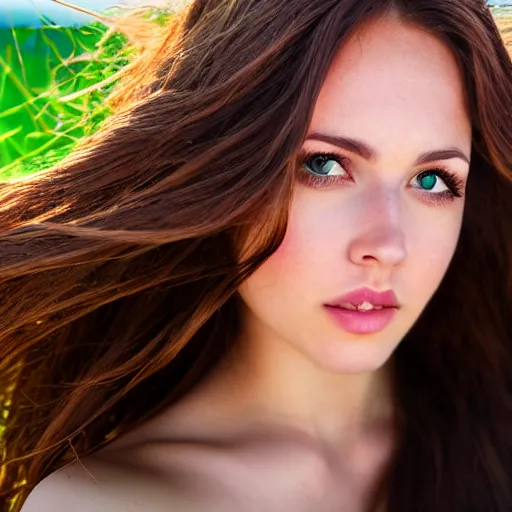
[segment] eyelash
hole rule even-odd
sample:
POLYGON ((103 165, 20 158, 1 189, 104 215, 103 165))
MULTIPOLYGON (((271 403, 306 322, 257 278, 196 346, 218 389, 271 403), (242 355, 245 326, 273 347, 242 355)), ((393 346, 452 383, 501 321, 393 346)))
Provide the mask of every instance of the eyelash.
MULTIPOLYGON (((300 169, 298 178, 304 185, 318 189, 330 187, 335 184, 347 181, 347 175, 340 176, 324 177, 315 175, 304 168, 307 161, 312 157, 323 157, 328 160, 333 160, 343 167, 346 172, 350 175, 348 170, 350 162, 348 158, 340 154, 326 152, 312 151, 302 151, 299 156, 300 169)), ((448 190, 438 193, 426 193, 429 197, 431 201, 438 203, 445 203, 453 201, 454 199, 463 197, 462 191, 464 187, 464 181, 442 166, 435 166, 419 172, 416 177, 426 173, 434 173, 443 180, 448 190)))

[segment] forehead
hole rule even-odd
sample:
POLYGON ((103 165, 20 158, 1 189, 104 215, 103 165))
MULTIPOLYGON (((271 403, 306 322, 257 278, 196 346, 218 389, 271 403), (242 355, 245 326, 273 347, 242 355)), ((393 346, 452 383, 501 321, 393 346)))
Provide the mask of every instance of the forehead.
POLYGON ((315 107, 310 131, 320 131, 360 138, 378 146, 385 146, 390 139, 405 138, 412 144, 416 143, 423 151, 425 144, 444 145, 448 142, 462 146, 469 151, 471 135, 471 126, 465 103, 464 87, 459 69, 450 48, 439 39, 425 30, 392 18, 382 18, 363 25, 340 50, 334 61, 323 85, 315 107))

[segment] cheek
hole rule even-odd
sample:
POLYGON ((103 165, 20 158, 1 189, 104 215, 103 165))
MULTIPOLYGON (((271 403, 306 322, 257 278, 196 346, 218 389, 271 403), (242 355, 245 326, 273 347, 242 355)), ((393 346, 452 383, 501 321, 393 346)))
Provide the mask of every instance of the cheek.
POLYGON ((283 268, 283 270, 287 267, 287 263, 291 260, 293 260, 294 248, 294 238, 293 234, 290 230, 290 226, 289 226, 285 235, 284 239, 279 247, 265 263, 263 266, 267 266, 275 268, 276 272, 283 268))
POLYGON ((300 266, 299 262, 301 258, 302 254, 301 248, 298 242, 298 233, 294 232, 293 226, 289 225, 283 241, 277 250, 248 278, 246 282, 252 288, 266 288, 271 287, 275 289, 279 288, 294 271, 300 266))
POLYGON ((457 244, 460 232, 460 224, 457 218, 445 221, 444 225, 440 224, 434 224, 432 229, 419 234, 416 240, 414 258, 410 258, 410 264, 412 268, 410 269, 409 276, 415 284, 415 289, 419 291, 423 290, 426 295, 432 295, 440 284, 448 268, 453 257, 457 244))
POLYGON ((241 293, 264 294, 271 300, 287 299, 292 297, 296 299, 300 288, 304 288, 304 283, 308 282, 312 269, 313 248, 319 244, 313 240, 313 235, 309 227, 311 224, 303 211, 301 216, 296 208, 292 208, 290 214, 286 233, 280 246, 240 287, 241 293))
POLYGON ((285 274, 295 273, 293 271, 305 271, 305 266, 311 253, 311 249, 319 242, 315 238, 315 221, 314 216, 315 212, 311 210, 311 205, 301 199, 301 195, 296 192, 292 204, 289 215, 286 233, 282 243, 272 256, 265 262, 264 266, 270 271, 285 274))

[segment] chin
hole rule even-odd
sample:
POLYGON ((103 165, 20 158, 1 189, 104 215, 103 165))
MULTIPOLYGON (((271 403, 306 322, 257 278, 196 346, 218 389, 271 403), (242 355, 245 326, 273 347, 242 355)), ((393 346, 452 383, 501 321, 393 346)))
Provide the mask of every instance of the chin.
POLYGON ((331 373, 342 374, 352 374, 354 375, 371 373, 380 370, 391 358, 394 352, 378 344, 364 345, 360 342, 355 346, 345 346, 342 348, 338 347, 334 350, 326 350, 322 355, 318 354, 315 358, 317 366, 331 373))

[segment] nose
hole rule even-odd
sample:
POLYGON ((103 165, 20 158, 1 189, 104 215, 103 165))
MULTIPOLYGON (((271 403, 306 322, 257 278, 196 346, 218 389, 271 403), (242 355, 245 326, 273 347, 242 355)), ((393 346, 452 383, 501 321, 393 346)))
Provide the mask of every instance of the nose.
POLYGON ((349 258, 354 264, 366 266, 383 267, 390 269, 403 263, 407 256, 406 240, 401 211, 399 193, 389 191, 379 188, 360 200, 360 213, 349 248, 349 258))

